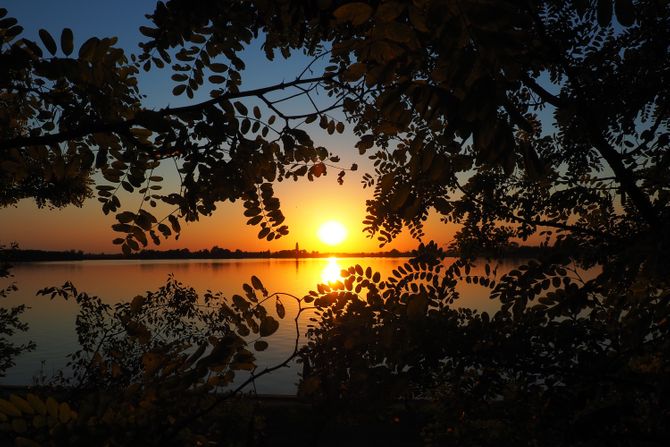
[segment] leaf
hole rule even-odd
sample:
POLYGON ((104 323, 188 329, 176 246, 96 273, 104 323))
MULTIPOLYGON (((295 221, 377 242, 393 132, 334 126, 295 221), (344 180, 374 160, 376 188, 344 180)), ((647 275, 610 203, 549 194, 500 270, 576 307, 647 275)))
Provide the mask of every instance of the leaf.
POLYGON ((628 27, 633 25, 635 21, 635 9, 632 0, 615 0, 614 7, 617 19, 621 25, 628 27))
POLYGON ((270 231, 271 231, 269 227, 263 227, 259 232, 257 237, 259 238, 257 239, 263 239, 267 237, 270 233, 270 231))
POLYGON ((145 26, 140 26, 139 29, 140 33, 148 37, 155 38, 159 37, 160 36, 160 32, 158 29, 152 28, 145 26))
POLYGON ((26 422, 25 419, 20 418, 12 419, 11 426, 14 432, 19 433, 23 433, 27 431, 28 427, 26 422))
POLYGON ((333 16, 340 22, 349 22, 354 26, 358 26, 366 22, 373 14, 373 8, 366 3, 360 2, 353 2, 341 6, 333 12, 333 16))
POLYGON ((44 29, 39 29, 38 33, 45 47, 51 55, 55 55, 57 50, 56 44, 52 36, 44 29))
POLYGON ((356 143, 356 146, 359 150, 359 154, 363 155, 367 149, 371 148, 374 144, 374 136, 372 135, 363 135, 358 143, 356 143))
POLYGON ((253 287, 257 290, 264 290, 264 287, 261 281, 257 276, 253 275, 251 278, 251 282, 253 287))
POLYGON ((407 314, 409 319, 415 321, 425 317, 428 305, 428 301, 427 297, 422 294, 418 294, 411 297, 407 305, 407 314))
POLYGON ((403 183, 398 189, 391 198, 390 203, 392 210, 396 211, 400 210, 407 201, 409 197, 411 190, 411 184, 407 183, 403 183))
POLYGON ((73 31, 69 28, 64 28, 61 34, 61 39, 60 37, 61 44, 61 48, 63 52, 66 56, 71 56, 73 49, 73 31))
POLYGON ((167 238, 172 233, 169 227, 163 223, 159 223, 157 229, 158 227, 158 230, 163 236, 167 238))
POLYGON ((263 217, 262 215, 258 215, 253 217, 252 217, 247 221, 247 225, 256 225, 262 221, 263 217))
POLYGON ((217 63, 211 63, 209 67, 213 72, 220 73, 226 72, 228 68, 225 64, 217 63))
POLYGON ((242 370, 251 371, 255 368, 255 364, 251 362, 233 362, 235 363, 231 363, 230 368, 233 370, 242 370))
POLYGON ((248 113, 248 109, 247 108, 242 102, 236 101, 233 105, 241 115, 245 115, 245 117, 248 113))
POLYGON ((186 88, 186 84, 182 84, 175 86, 172 91, 172 92, 174 96, 178 96, 182 94, 185 90, 186 88))
POLYGON ((276 312, 280 319, 283 319, 285 316, 285 309, 283 304, 278 298, 276 301, 276 312))
POLYGON ((10 416, 20 417, 21 416, 21 412, 15 405, 8 401, 0 398, 0 412, 10 416))
POLYGON ((159 354, 151 352, 147 352, 142 355, 142 363, 143 369, 146 375, 151 375, 158 370, 161 365, 162 356, 159 354))
POLYGON ((69 406, 66 402, 62 402, 59 406, 59 420, 62 424, 66 424, 68 422, 72 419, 74 415, 69 406))
POLYGON ((395 42, 402 43, 410 42, 414 36, 411 28, 407 25, 395 22, 393 22, 386 25, 385 30, 385 36, 390 40, 395 42))
POLYGON ((612 16, 612 11, 613 7, 612 0, 597 0, 597 21, 601 27, 605 27, 609 26, 612 16))
POLYGON ((33 393, 28 393, 26 397, 27 400, 37 413, 44 415, 48 412, 45 405, 43 401, 33 393))
POLYGON ((355 81, 359 79, 364 75, 367 70, 367 65, 364 63, 358 62, 349 66, 340 76, 343 81, 351 82, 355 81))
POLYGON ((208 346, 206 342, 202 343, 201 343, 194 353, 190 356, 187 359, 184 364, 184 367, 187 367, 191 365, 203 355, 207 347, 208 346))
POLYGON ((250 305, 242 296, 236 294, 232 296, 233 303, 236 307, 242 311, 245 311, 249 309, 250 305))
POLYGON ((431 32, 430 31, 426 24, 424 15, 420 11, 416 6, 410 6, 409 13, 410 22, 416 30, 425 33, 431 32))
POLYGON ((49 417, 50 416, 54 418, 57 418, 58 414, 58 404, 56 400, 52 397, 51 396, 47 398, 46 402, 46 406, 49 417))
POLYGON ((100 39, 93 37, 83 43, 79 50, 78 54, 80 59, 85 60, 91 60, 100 39))
POLYGON ((9 397, 10 401, 22 412, 25 414, 29 414, 31 415, 35 414, 34 408, 30 405, 28 401, 12 393, 9 397))
POLYGON ((169 215, 168 218, 173 230, 175 233, 179 233, 181 228, 178 220, 174 215, 169 215))
POLYGON ((391 2, 382 3, 378 8, 375 14, 376 21, 381 22, 389 22, 394 20, 404 11, 405 5, 401 3, 394 1, 389 1, 391 2))
POLYGON ((245 118, 242 122, 240 126, 240 132, 243 134, 245 134, 249 132, 251 125, 251 124, 250 120, 245 118))
POLYGON ((279 322, 270 316, 266 316, 261 322, 260 326, 259 333, 262 337, 266 337, 271 335, 276 332, 279 327, 279 322))
POLYGON ((136 295, 131 302, 130 307, 131 312, 136 313, 138 313, 141 309, 146 300, 146 297, 141 295, 136 295))
POLYGON ((22 27, 18 25, 10 28, 4 32, 4 36, 3 37, 6 42, 10 42, 13 38, 17 36, 23 32, 23 27, 22 27))
POLYGON ((263 351, 267 349, 269 345, 268 344, 267 342, 262 340, 259 340, 254 343, 254 349, 257 351, 263 351))

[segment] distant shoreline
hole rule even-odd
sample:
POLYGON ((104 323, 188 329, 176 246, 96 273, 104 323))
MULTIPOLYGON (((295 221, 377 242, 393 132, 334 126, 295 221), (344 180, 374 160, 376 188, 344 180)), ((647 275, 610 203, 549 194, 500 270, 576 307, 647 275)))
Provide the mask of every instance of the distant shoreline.
POLYGON ((1 259, 7 262, 44 262, 98 260, 185 260, 200 259, 204 260, 231 259, 317 259, 334 257, 341 258, 352 258, 359 257, 380 258, 384 257, 399 258, 407 258, 412 257, 412 253, 395 251, 391 252, 353 253, 310 253, 290 254, 282 252, 244 252, 238 251, 223 253, 215 253, 199 251, 195 252, 180 250, 157 251, 152 250, 135 253, 128 256, 123 254, 97 253, 85 253, 78 251, 54 251, 32 250, 3 250, 0 254, 1 259))
MULTIPOLYGON (((0 250, 0 260, 6 262, 44 262, 98 260, 178 260, 201 259, 206 260, 229 259, 314 259, 335 257, 340 258, 410 258, 415 256, 415 252, 394 250, 383 252, 360 252, 354 253, 340 252, 324 253, 302 250, 297 251, 293 250, 247 252, 239 250, 231 250, 214 247, 210 250, 201 250, 192 252, 187 249, 167 250, 163 251, 155 250, 144 250, 127 256, 121 253, 85 253, 81 251, 70 250, 66 251, 54 251, 27 249, 8 249, 0 250)), ((503 252, 496 255, 501 258, 534 258, 546 253, 551 249, 541 247, 527 246, 518 246, 507 249, 503 252)), ((459 253, 452 251, 446 251, 446 255, 450 257, 458 257, 459 253)), ((486 256, 485 252, 475 256, 486 256)))

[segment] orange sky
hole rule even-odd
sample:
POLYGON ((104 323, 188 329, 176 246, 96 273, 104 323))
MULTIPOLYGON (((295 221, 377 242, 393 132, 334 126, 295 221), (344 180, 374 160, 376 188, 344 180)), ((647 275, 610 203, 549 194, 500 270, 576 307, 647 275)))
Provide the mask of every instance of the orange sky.
MULTIPOLYGON (((246 226, 241 202, 223 203, 211 217, 203 217, 201 221, 184 225, 179 241, 171 239, 162 243, 159 249, 175 248, 204 249, 217 245, 222 248, 237 249, 253 251, 292 249, 297 241, 302 249, 324 252, 335 251, 350 252, 379 250, 376 239, 369 239, 362 231, 362 221, 365 215, 365 200, 372 191, 361 188, 359 173, 348 173, 344 186, 337 185, 335 172, 331 171, 329 175, 312 182, 305 180, 284 182, 275 185, 276 194, 280 199, 290 232, 289 236, 270 242, 257 239, 258 227, 246 226), (332 247, 321 242, 317 236, 318 226, 329 220, 339 221, 347 228, 348 236, 342 244, 332 247)), ((113 252, 119 249, 110 242, 116 235, 110 228, 116 221, 112 215, 105 216, 100 209, 96 200, 92 198, 82 208, 70 207, 57 210, 37 209, 33 202, 23 201, 20 206, 0 209, 0 243, 18 242, 21 248, 63 250, 72 249, 90 252, 113 252)), ((454 230, 442 223, 434 215, 427 223, 427 240, 433 239, 442 244, 448 243, 454 230)), ((412 250, 417 244, 406 231, 400 238, 388 245, 384 249, 412 250)), ((128 200, 128 209, 132 209, 132 201, 128 200)))
MULTIPOLYGON (((361 179, 366 170, 373 171, 368 159, 359 155, 354 145, 357 139, 349 133, 329 135, 317 127, 309 130, 317 144, 323 145, 342 158, 339 166, 348 167, 357 162, 359 171, 345 173, 343 186, 337 183, 338 169, 329 168, 328 174, 310 182, 305 178, 276 182, 274 188, 289 227, 290 235, 270 242, 256 238, 260 227, 247 226, 241 201, 220 203, 214 214, 197 222, 183 224, 180 239, 176 242, 173 237, 157 247, 150 244, 147 248, 167 249, 186 248, 193 250, 207 249, 216 246, 233 250, 256 251, 294 249, 296 243, 304 250, 324 252, 370 252, 395 249, 405 251, 414 249, 419 244, 406 231, 396 240, 380 249, 376 237, 371 239, 363 231, 362 222, 366 214, 365 201, 372 196, 372 189, 363 189, 361 179), (317 236, 320 225, 331 220, 340 222, 347 228, 347 239, 337 246, 325 245, 317 236)), ((82 250, 86 252, 117 252, 120 248, 112 244, 112 240, 119 235, 110 228, 116 221, 113 215, 104 216, 97 200, 93 197, 81 208, 71 206, 61 209, 38 209, 32 201, 24 200, 16 207, 0 208, 0 244, 18 243, 20 248, 54 250, 82 250)), ((438 216, 432 216, 426 223, 426 241, 433 240, 446 247, 454 233, 454 227, 440 222, 438 216)), ((165 161, 156 174, 164 177, 163 194, 177 189, 176 181, 178 177, 172 164, 165 161)), ((126 193, 120 196, 123 210, 135 211, 139 205, 140 196, 126 193)), ((164 213, 153 211, 158 219, 167 214, 166 208, 164 213)))

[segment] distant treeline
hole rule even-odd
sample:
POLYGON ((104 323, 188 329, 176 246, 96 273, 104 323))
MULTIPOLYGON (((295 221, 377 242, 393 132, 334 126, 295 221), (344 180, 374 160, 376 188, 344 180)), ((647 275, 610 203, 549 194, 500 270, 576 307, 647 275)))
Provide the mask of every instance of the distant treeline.
POLYGON ((144 250, 127 256, 121 253, 86 253, 74 250, 64 251, 56 251, 9 249, 0 250, 0 258, 6 261, 13 262, 67 261, 80 260, 146 259, 234 259, 257 258, 318 258, 335 256, 336 257, 411 257, 411 252, 402 252, 395 250, 367 253, 363 252, 355 253, 322 253, 314 251, 298 250, 262 251, 252 252, 214 247, 210 249, 191 251, 187 249, 157 250, 144 250))
POLYGON ((56 251, 10 249, 0 250, 0 259, 7 262, 20 261, 31 261, 35 262, 44 261, 70 261, 87 259, 87 254, 80 250, 56 251))
MULTIPOLYGON (((262 251, 252 252, 215 247, 208 249, 192 251, 188 249, 158 250, 144 250, 127 256, 121 253, 85 253, 80 250, 57 251, 10 249, 0 250, 0 259, 10 262, 70 261, 79 260, 139 259, 234 259, 257 258, 312 258, 337 257, 413 257, 413 252, 403 252, 395 249, 381 252, 333 253, 321 253, 316 251, 298 250, 262 251)), ((501 252, 497 252, 496 255, 511 258, 535 258, 547 253, 548 248, 532 246, 512 246, 501 252)), ((457 252, 447 251, 448 256, 459 256, 457 252)), ((475 255, 486 257, 487 253, 482 252, 475 255)))

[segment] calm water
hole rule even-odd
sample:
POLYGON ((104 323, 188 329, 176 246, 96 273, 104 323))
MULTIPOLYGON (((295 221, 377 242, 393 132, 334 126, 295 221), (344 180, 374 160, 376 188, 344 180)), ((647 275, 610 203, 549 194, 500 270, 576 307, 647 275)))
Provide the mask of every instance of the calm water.
MULTIPOLYGON (((42 373, 48 376, 65 367, 66 355, 78 349, 74 323, 78 308, 75 302, 35 295, 40 288, 61 285, 67 280, 73 282, 77 289, 100 297, 109 304, 130 300, 136 295, 155 290, 165 284, 169 274, 173 274, 177 280, 202 292, 208 289, 222 292, 227 296, 237 293, 242 295, 242 284, 249 281, 252 275, 258 276, 270 292, 285 292, 301 297, 310 290, 315 290, 318 283, 336 279, 341 269, 357 264, 369 267, 387 277, 395 267, 408 261, 400 258, 295 259, 200 260, 112 261, 85 261, 17 264, 12 270, 13 278, 19 289, 0 305, 9 306, 24 303, 31 307, 21 318, 30 325, 30 331, 17 337, 18 341, 30 339, 37 344, 36 350, 18 357, 16 366, 8 371, 0 384, 17 385, 31 384, 35 376, 42 373)), ((270 348, 259 356, 259 366, 278 364, 291 352, 295 339, 295 329, 291 323, 296 307, 292 300, 284 299, 287 314, 278 331, 269 339, 270 348)), ((276 371, 256 382, 259 393, 293 394, 296 388, 297 366, 276 371)), ((490 311, 495 310, 495 304, 487 299, 487 289, 471 284, 462 284, 460 291, 463 298, 461 306, 490 311)), ((512 261, 499 268, 499 272, 508 271, 516 263, 512 261)), ((9 281, 1 280, 0 285, 6 285, 9 281)))

